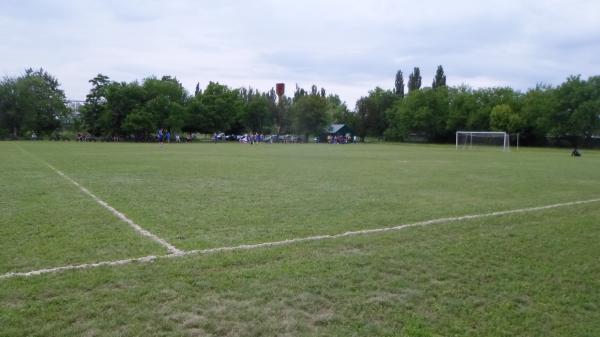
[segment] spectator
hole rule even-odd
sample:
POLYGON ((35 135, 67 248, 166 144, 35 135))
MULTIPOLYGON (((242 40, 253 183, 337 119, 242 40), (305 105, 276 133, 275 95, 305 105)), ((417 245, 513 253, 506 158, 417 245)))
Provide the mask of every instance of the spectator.
POLYGON ((157 140, 161 145, 163 142, 163 131, 162 129, 158 129, 157 136, 157 140))

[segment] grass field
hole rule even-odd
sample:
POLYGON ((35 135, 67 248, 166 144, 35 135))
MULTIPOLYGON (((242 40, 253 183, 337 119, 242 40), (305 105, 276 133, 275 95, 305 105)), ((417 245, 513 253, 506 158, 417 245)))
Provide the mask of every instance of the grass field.
MULTIPOLYGON (((0 336, 281 336, 597 336, 600 329, 600 201, 549 209, 410 228, 404 230, 255 249, 181 256, 140 263, 0 279, 0 336)), ((0 142, 0 275, 62 266, 169 254, 164 247, 138 233, 50 167, 56 168, 142 227, 183 251, 242 245, 395 226, 434 219, 525 208, 600 198, 600 152, 584 151, 582 158, 570 159, 568 151, 553 149, 523 149, 507 153, 492 149, 456 151, 453 146, 379 144, 353 145, 317 145, 165 144, 114 144, 29 142, 0 142)))

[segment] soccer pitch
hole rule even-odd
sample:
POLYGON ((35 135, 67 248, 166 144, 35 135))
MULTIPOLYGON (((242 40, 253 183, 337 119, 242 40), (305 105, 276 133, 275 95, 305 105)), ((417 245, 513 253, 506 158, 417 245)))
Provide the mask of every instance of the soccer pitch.
POLYGON ((318 144, 175 144, 0 142, 0 336, 277 336, 455 336, 591 336, 600 333, 600 152, 584 151, 582 158, 570 158, 568 150, 534 149, 506 152, 495 149, 454 150, 454 146, 379 144, 338 145, 318 144), (22 277, 24 273, 68 266, 65 270, 22 277))

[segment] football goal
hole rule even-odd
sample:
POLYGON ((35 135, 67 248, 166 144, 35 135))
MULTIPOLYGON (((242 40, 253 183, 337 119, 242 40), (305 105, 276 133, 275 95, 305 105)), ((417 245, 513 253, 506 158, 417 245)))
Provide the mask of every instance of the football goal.
POLYGON ((510 151, 510 138, 509 134, 505 132, 483 131, 456 131, 456 149, 469 149, 475 146, 483 146, 496 147, 500 148, 504 151, 510 151))

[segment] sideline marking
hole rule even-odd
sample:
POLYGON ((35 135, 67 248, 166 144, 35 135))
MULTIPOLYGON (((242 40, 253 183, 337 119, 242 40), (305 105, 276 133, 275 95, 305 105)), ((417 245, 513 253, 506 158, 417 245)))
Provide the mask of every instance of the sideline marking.
POLYGON ((159 257, 151 255, 138 258, 132 258, 120 260, 109 261, 105 261, 94 263, 89 263, 77 265, 69 265, 58 267, 36 270, 28 272, 12 272, 0 275, 0 279, 6 278, 10 278, 19 276, 24 277, 28 277, 40 275, 50 273, 54 273, 63 272, 68 270, 87 269, 99 267, 104 266, 115 266, 133 263, 136 262, 151 262, 159 257))
POLYGON ((70 182, 80 189, 84 193, 89 196, 102 206, 108 210, 119 219, 125 222, 137 232, 140 234, 149 238, 166 248, 171 254, 181 254, 185 253, 163 239, 143 228, 130 219, 124 214, 120 212, 98 197, 87 189, 71 178, 44 160, 36 157, 32 154, 21 147, 17 144, 15 144, 21 151, 36 160, 41 162, 56 173, 70 182))
POLYGON ((400 230, 411 227, 424 226, 482 218, 501 216, 511 214, 541 211, 549 209, 591 203, 600 202, 600 198, 580 201, 568 202, 528 208, 501 211, 463 216, 442 218, 389 227, 345 232, 331 235, 321 235, 277 241, 254 244, 246 244, 235 246, 213 248, 187 251, 179 253, 159 256, 147 256, 143 257, 76 265, 71 265, 37 270, 26 272, 12 272, 0 275, 0 279, 6 279, 16 277, 29 277, 44 274, 61 272, 69 270, 86 269, 94 268, 104 266, 115 266, 128 264, 136 262, 142 263, 147 262, 152 262, 158 259, 178 257, 198 254, 198 255, 240 250, 246 250, 270 247, 289 245, 302 242, 325 240, 384 232, 400 230))

